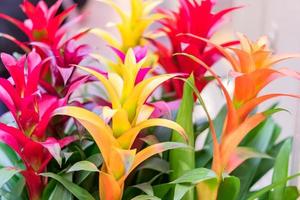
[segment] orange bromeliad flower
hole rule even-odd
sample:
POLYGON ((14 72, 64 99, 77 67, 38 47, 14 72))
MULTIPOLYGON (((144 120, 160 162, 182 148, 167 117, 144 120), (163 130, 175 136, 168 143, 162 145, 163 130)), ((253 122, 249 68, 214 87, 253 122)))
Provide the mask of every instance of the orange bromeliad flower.
MULTIPOLYGON (((276 70, 271 68, 274 64, 288 58, 295 57, 295 55, 278 56, 273 54, 267 47, 266 38, 263 37, 254 43, 249 40, 243 35, 239 35, 240 38, 241 48, 225 48, 215 44, 205 39, 189 34, 185 34, 192 38, 204 41, 218 49, 230 63, 237 76, 235 79, 235 89, 232 99, 219 77, 209 66, 199 59, 191 55, 181 53, 180 55, 185 55, 204 67, 214 76, 221 88, 225 97, 228 110, 220 140, 218 140, 212 121, 210 119, 210 126, 212 133, 214 150, 212 168, 216 172, 221 182, 222 178, 222 174, 231 172, 243 162, 247 159, 257 156, 254 154, 250 154, 243 148, 238 146, 241 142, 250 131, 267 118, 281 109, 273 109, 262 112, 251 114, 259 104, 269 99, 280 96, 287 96, 300 98, 298 95, 277 93, 258 96, 259 92, 272 81, 278 78, 286 76, 290 76, 298 78, 300 77, 298 72, 293 71, 286 69, 280 69, 276 70)), ((206 186, 204 182, 198 185, 200 199, 204 199, 205 195, 209 194, 213 197, 210 199, 216 199, 217 193, 217 187, 213 189, 206 186)))

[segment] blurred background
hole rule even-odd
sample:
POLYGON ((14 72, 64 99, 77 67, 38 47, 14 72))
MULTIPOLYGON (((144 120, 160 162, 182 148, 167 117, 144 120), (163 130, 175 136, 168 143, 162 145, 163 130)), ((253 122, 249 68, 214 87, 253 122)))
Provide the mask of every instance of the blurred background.
MULTIPOLYGON (((300 53, 300 0, 253 0, 249 1, 245 0, 219 0, 217 9, 229 7, 237 5, 244 5, 243 9, 234 12, 228 24, 223 29, 220 37, 231 39, 234 37, 234 32, 240 32, 248 35, 253 41, 266 34, 271 40, 271 47, 278 53, 300 53)), ((292 173, 300 171, 300 158, 298 154, 300 143, 300 115, 299 102, 294 99, 284 98, 279 98, 280 106, 291 112, 283 112, 279 115, 275 115, 275 120, 282 126, 284 137, 290 136, 294 136, 294 146, 292 164, 292 173)), ((117 16, 110 7, 94 0, 75 1, 81 5, 74 16, 81 12, 85 12, 85 17, 78 26, 73 27, 74 32, 85 27, 99 27, 109 31, 117 36, 115 29, 109 26, 108 22, 116 22, 119 20, 117 16)), ((300 83, 290 78, 285 78, 276 81, 267 88, 265 92, 285 91, 285 93, 291 93, 300 94, 300 83)), ((204 92, 205 99, 211 113, 216 114, 222 106, 222 95, 211 88, 216 85, 210 85, 204 92)), ((0 11, 21 19, 24 17, 18 5, 22 0, 1 0, 0 5, 0 11)), ((108 55, 110 52, 99 38, 90 35, 83 40, 91 44, 103 55, 108 55)), ((12 34, 24 42, 24 36, 15 27, 0 19, 0 32, 12 34)), ((6 40, 0 39, 0 51, 11 53, 18 50, 15 46, 6 40)), ((280 67, 288 67, 297 70, 300 66, 300 59, 295 59, 280 63, 280 67)), ((176 0, 164 0, 163 6, 176 9, 176 0)), ((129 6, 126 0, 114 0, 118 4, 129 10, 129 6)), ((195 114, 196 118, 204 117, 200 109, 196 109, 195 114)), ((260 187, 268 183, 271 178, 267 177, 257 186, 260 187)), ((71 0, 64 0, 65 7, 75 2, 71 0)), ((226 65, 226 62, 222 61, 214 67, 218 70, 218 65, 226 65)), ((6 75, 1 66, 1 77, 6 75)), ((273 101, 262 106, 267 106, 275 102, 273 101)), ((50 4, 56 1, 46 1, 50 4)), ((0 106, 0 111, 4 108, 0 106)), ((31 2, 38 2, 36 0, 31 2)))

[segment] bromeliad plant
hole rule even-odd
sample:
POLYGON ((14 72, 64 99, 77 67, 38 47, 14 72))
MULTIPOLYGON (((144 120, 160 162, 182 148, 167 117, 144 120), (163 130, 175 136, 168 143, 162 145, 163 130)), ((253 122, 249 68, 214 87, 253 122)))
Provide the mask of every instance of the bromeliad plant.
POLYGON ((46 182, 38 174, 43 172, 52 158, 54 158, 61 164, 61 159, 60 152, 63 147, 76 140, 76 136, 69 136, 59 140, 51 137, 51 133, 46 134, 46 130, 54 110, 60 106, 64 105, 67 100, 54 97, 47 94, 41 94, 38 89, 38 82, 42 67, 48 60, 42 61, 40 56, 34 51, 17 60, 13 57, 7 54, 1 53, 1 59, 4 65, 11 75, 11 79, 0 79, 1 100, 9 110, 13 118, 15 127, 0 122, 0 140, 12 148, 18 155, 24 164, 24 168, 18 170, 25 178, 28 194, 30 199, 40 199, 42 192, 46 182))
POLYGON ((43 0, 35 5, 28 0, 24 0, 21 7, 27 18, 24 23, 0 12, 0 17, 14 24, 27 35, 29 41, 19 41, 3 32, 1 36, 13 41, 26 52, 18 58, 2 52, 1 61, 11 76, 7 79, 0 78, 0 99, 9 111, 0 117, 0 197, 9 200, 41 200, 72 199, 87 200, 156 199, 211 200, 298 199, 299 193, 297 187, 288 185, 287 181, 299 175, 289 176, 289 159, 292 144, 289 138, 278 142, 280 128, 272 119, 272 115, 283 110, 275 105, 262 111, 256 108, 262 103, 276 97, 287 97, 300 98, 298 94, 273 93, 261 95, 261 91, 273 81, 282 77, 300 78, 299 73, 285 68, 274 68, 275 64, 298 55, 277 55, 269 49, 266 36, 253 43, 245 35, 237 34, 239 40, 220 43, 213 42, 215 33, 219 33, 219 27, 224 21, 224 17, 239 7, 214 12, 216 0, 179 0, 179 11, 163 9, 154 10, 163 1, 157 0, 128 0, 131 6, 130 12, 125 12, 113 1, 99 0, 109 5, 120 15, 120 21, 116 26, 120 34, 120 42, 102 29, 87 29, 71 37, 67 37, 70 28, 82 18, 82 14, 71 20, 69 14, 75 9, 76 4, 59 12, 63 0, 58 0, 49 8, 43 0), (227 103, 213 120, 200 93, 209 82, 217 83, 227 103), (98 35, 106 41, 116 59, 106 58, 99 54, 91 53, 92 46, 77 41, 89 31, 98 35), (211 67, 220 59, 226 59, 233 69, 228 73, 235 86, 232 94, 227 90, 222 76, 214 72, 211 67), (272 184, 253 192, 253 186, 271 169, 273 170, 272 184), (208 121, 193 121, 194 107, 197 103, 201 105, 208 121), (202 147, 197 144, 197 137, 205 131, 209 132, 202 147), (170 47, 157 39, 163 31, 170 43, 170 47), (100 63, 86 66, 84 60, 95 57, 100 63), (158 30, 150 31, 151 25, 157 22, 158 30), (159 74, 158 64, 165 70, 166 74, 159 74), (158 52, 150 51, 152 44, 158 52), (163 90, 155 90, 161 86, 163 90))
POLYGON ((123 60, 123 64, 120 69, 120 74, 113 73, 104 74, 93 69, 79 67, 92 74, 102 83, 108 94, 108 98, 112 108, 105 108, 108 110, 103 110, 103 118, 102 118, 91 112, 82 108, 76 107, 64 107, 56 110, 56 115, 67 115, 75 118, 87 129, 94 139, 101 152, 104 162, 99 173, 99 190, 101 199, 105 199, 118 200, 122 198, 125 180, 132 171, 140 164, 147 159, 155 154, 171 149, 182 147, 187 147, 183 144, 167 142, 154 144, 140 151, 133 145, 140 132, 144 129, 155 126, 161 126, 173 129, 177 131, 185 138, 184 130, 177 124, 169 120, 156 118, 153 115, 155 107, 147 104, 146 102, 149 97, 158 86, 164 82, 178 75, 179 74, 168 74, 145 78, 150 69, 145 68, 141 68, 146 59, 146 52, 142 47, 135 51, 130 48, 126 55, 119 52, 119 57, 123 60), (111 117, 111 121, 110 126, 106 123, 110 121, 111 117))
MULTIPOLYGON (((179 10, 175 12, 161 8, 160 13, 167 16, 159 21, 163 26, 160 30, 166 35, 170 43, 170 48, 163 44, 155 40, 151 40, 157 49, 157 53, 159 56, 159 62, 163 68, 168 73, 174 73, 179 72, 191 74, 193 72, 195 75, 195 84, 200 92, 210 80, 204 77, 204 75, 207 70, 191 60, 184 57, 174 57, 173 53, 186 53, 191 54, 199 58, 209 66, 211 66, 221 58, 216 48, 211 48, 204 42, 190 38, 187 40, 183 40, 184 38, 178 37, 178 34, 187 33, 195 35, 202 38, 211 39, 219 32, 221 25, 223 25, 225 20, 225 16, 239 8, 237 7, 228 8, 217 12, 213 11, 216 2, 212 0, 194 1, 184 0, 180 0, 179 10)), ((175 92, 175 98, 181 98, 183 94, 183 81, 173 80, 164 85, 167 92, 175 92)), ((229 46, 239 43, 236 41, 228 41, 220 45, 225 46, 229 46)))

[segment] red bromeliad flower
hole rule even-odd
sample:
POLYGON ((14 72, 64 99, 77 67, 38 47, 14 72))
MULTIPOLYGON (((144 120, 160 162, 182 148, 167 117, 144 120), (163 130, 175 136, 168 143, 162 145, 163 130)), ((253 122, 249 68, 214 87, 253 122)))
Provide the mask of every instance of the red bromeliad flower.
MULTIPOLYGON (((31 3, 27 0, 24 0, 21 6, 24 13, 28 18, 23 22, 13 18, 0 12, 0 17, 14 24, 27 35, 29 39, 29 43, 37 48, 37 52, 41 55, 43 59, 50 57, 53 57, 52 62, 45 65, 44 66, 41 73, 41 86, 49 93, 56 96, 61 97, 66 94, 63 88, 72 87, 74 80, 78 81, 78 77, 74 77, 74 68, 70 65, 77 65, 90 53, 90 49, 88 45, 80 45, 76 44, 76 40, 77 40, 87 33, 87 30, 80 32, 64 41, 66 34, 70 27, 82 19, 82 15, 79 16, 63 24, 68 15, 76 8, 76 5, 71 6, 59 14, 58 13, 59 8, 62 4, 62 0, 58 0, 54 5, 49 8, 45 2, 41 0, 36 6, 31 3)), ((20 46, 26 51, 30 51, 28 44, 18 41, 10 36, 4 34, 3 36, 13 41, 20 46)))
POLYGON ((25 56, 23 56, 18 60, 7 54, 1 54, 1 58, 4 65, 11 75, 11 78, 7 79, 0 78, 0 99, 8 108, 16 123, 15 127, 0 123, 0 140, 12 148, 19 156, 25 165, 25 169, 20 172, 25 178, 30 199, 39 199, 44 185, 42 178, 38 174, 44 171, 49 161, 54 157, 61 164, 60 150, 62 148, 75 140, 75 136, 66 137, 62 140, 58 140, 52 137, 48 137, 46 133, 46 129, 54 110, 65 104, 66 100, 40 93, 38 88, 38 84, 42 66, 47 61, 42 61, 39 55, 34 51, 25 56))
MULTIPOLYGON (((204 61, 207 65, 212 66, 221 56, 215 48, 211 48, 204 42, 185 37, 178 37, 178 34, 185 33, 190 33, 200 37, 210 39, 216 31, 218 26, 223 22, 224 16, 237 8, 237 7, 230 8, 214 13, 213 12, 215 2, 212 0, 203 0, 199 3, 196 1, 180 0, 180 7, 178 12, 166 10, 159 11, 163 14, 168 16, 160 21, 164 27, 161 29, 167 36, 171 44, 171 49, 156 41, 152 41, 158 50, 157 52, 159 56, 159 62, 167 73, 172 73, 181 72, 189 74, 193 72, 195 75, 196 85, 200 92, 209 81, 205 79, 204 75, 207 70, 189 59, 184 57, 173 57, 173 53, 187 53, 195 56, 204 61), (184 41, 185 45, 182 44, 184 41)), ((181 98, 183 91, 183 81, 173 80, 164 85, 167 92, 176 91, 176 96, 181 98)), ((237 44, 236 40, 225 43, 221 46, 228 46, 237 44)))
POLYGON ((75 23, 83 17, 81 16, 63 25, 64 21, 67 17, 76 7, 76 5, 74 5, 57 15, 58 10, 61 5, 63 0, 58 0, 52 7, 48 8, 47 4, 43 0, 39 1, 36 6, 27 0, 24 0, 22 4, 21 3, 21 8, 24 14, 29 18, 22 22, 3 13, 0 13, 0 17, 14 24, 21 30, 25 33, 31 42, 35 41, 44 43, 52 47, 57 47, 62 44, 62 40, 66 33, 69 27, 75 23))

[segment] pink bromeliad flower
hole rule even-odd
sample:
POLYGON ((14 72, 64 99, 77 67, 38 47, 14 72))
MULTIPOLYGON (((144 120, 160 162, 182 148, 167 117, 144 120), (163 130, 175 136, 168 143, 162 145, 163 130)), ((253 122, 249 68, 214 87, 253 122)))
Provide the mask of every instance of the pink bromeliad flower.
POLYGON ((42 61, 39 55, 34 51, 23 57, 17 60, 13 57, 7 54, 1 54, 1 59, 4 65, 11 75, 9 79, 0 78, 0 100, 5 104, 15 121, 15 126, 11 126, 0 122, 0 141, 8 145, 17 153, 24 164, 25 169, 20 170, 25 179, 29 196, 31 200, 35 200, 40 199, 40 195, 44 187, 45 181, 38 174, 44 171, 50 160, 54 157, 61 165, 60 149, 74 141, 77 137, 71 136, 59 140, 53 137, 48 137, 51 133, 46 132, 47 126, 51 119, 54 110, 66 104, 67 99, 59 99, 56 97, 40 93, 38 86, 39 79, 42 67, 47 60, 42 61))
POLYGON ((21 8, 27 18, 24 22, 18 20, 0 12, 0 17, 14 24, 27 35, 30 43, 25 43, 17 40, 11 36, 4 34, 1 35, 11 40, 20 46, 28 53, 31 49, 29 45, 34 46, 43 59, 51 57, 51 62, 45 64, 41 72, 41 83, 40 83, 44 90, 53 95, 60 97, 65 95, 63 88, 68 87, 76 80, 78 80, 78 77, 74 77, 75 68, 71 65, 78 65, 83 59, 87 57, 90 52, 90 47, 87 45, 81 45, 77 43, 77 40, 86 34, 88 30, 83 31, 70 37, 66 38, 67 33, 72 26, 81 20, 83 16, 80 15, 64 23, 69 14, 76 9, 76 5, 71 6, 60 13, 58 13, 59 8, 61 5, 63 0, 58 0, 55 4, 50 7, 42 0, 35 5, 27 0, 24 0, 21 6, 21 8))
MULTIPOLYGON (((201 91, 209 81, 205 79, 204 75, 207 70, 199 65, 184 57, 174 56, 173 53, 185 53, 193 55, 204 61, 207 65, 211 66, 221 57, 216 48, 211 48, 207 43, 187 37, 183 35, 179 36, 181 34, 189 33, 207 39, 211 39, 212 37, 224 20, 224 16, 238 8, 236 7, 230 8, 214 13, 213 10, 215 6, 215 1, 211 0, 192 1, 186 0, 180 0, 180 6, 178 11, 176 12, 168 10, 162 10, 159 12, 167 16, 159 21, 163 26, 160 30, 165 33, 170 42, 171 48, 170 48, 156 41, 152 41, 157 48, 157 53, 159 56, 159 62, 167 73, 176 73, 180 72, 189 74, 193 72, 195 76, 196 87, 201 91)), ((165 88, 168 92, 175 91, 177 97, 181 97, 183 92, 183 81, 173 80, 166 83, 165 88)), ((221 46, 228 46, 237 44, 236 40, 225 43, 221 46)))

